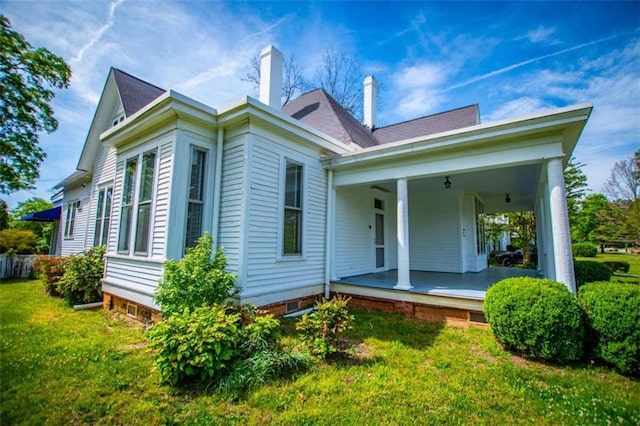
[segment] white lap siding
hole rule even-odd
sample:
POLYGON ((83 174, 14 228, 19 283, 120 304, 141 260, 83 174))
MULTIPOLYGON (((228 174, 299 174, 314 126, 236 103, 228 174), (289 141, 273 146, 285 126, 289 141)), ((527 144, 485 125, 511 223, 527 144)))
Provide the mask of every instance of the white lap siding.
POLYGON ((412 270, 444 272, 461 272, 459 225, 458 194, 452 190, 443 192, 409 192, 410 266, 412 270))
POLYGON ((326 190, 326 172, 321 166, 318 152, 287 140, 266 135, 251 135, 247 155, 251 165, 245 189, 249 191, 248 202, 247 234, 245 238, 246 268, 242 284, 243 288, 242 299, 260 304, 266 304, 321 293, 324 279, 325 264, 326 190), (303 227, 302 238, 303 256, 284 257, 280 252, 282 235, 280 222, 283 218, 282 194, 285 158, 303 164, 303 227))
POLYGON ((92 239, 88 238, 89 223, 91 186, 87 184, 84 187, 80 186, 73 188, 65 188, 60 225, 62 235, 61 256, 67 256, 81 252, 92 245, 92 239), (73 235, 70 239, 64 235, 67 216, 67 208, 68 204, 76 201, 80 201, 80 207, 77 209, 74 224, 73 235))

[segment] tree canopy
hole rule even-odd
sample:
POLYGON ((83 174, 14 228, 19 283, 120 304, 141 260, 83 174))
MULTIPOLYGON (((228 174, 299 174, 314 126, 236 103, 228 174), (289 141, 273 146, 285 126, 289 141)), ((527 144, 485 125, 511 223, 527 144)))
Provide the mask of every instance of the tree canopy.
POLYGON ((0 14, 0 193, 7 194, 18 190, 34 188, 34 182, 39 176, 39 168, 45 157, 45 151, 38 145, 39 132, 51 133, 57 129, 58 124, 50 104, 54 96, 54 87, 59 89, 68 87, 71 75, 71 70, 64 60, 42 47, 34 48, 21 34, 12 30, 8 19, 0 14))

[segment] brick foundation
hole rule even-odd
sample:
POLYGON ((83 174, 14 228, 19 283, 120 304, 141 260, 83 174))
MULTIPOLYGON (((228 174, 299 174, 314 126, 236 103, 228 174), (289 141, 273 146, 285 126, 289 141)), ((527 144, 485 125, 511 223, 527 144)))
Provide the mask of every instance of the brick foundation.
POLYGON ((387 312, 400 312, 408 316, 411 316, 421 320, 435 322, 445 322, 451 324, 463 326, 472 325, 478 325, 485 326, 484 317, 482 313, 465 309, 449 308, 404 301, 395 301, 368 296, 354 295, 345 295, 351 298, 349 302, 349 307, 381 310, 387 312))

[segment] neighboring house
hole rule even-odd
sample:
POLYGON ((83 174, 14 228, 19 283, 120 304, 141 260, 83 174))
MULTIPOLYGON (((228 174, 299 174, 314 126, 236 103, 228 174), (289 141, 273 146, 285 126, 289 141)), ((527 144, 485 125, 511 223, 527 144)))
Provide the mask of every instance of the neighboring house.
POLYGON ((100 243, 108 245, 103 286, 105 305, 148 320, 155 308, 153 297, 165 260, 180 258, 202 233, 209 232, 228 257, 228 270, 236 274, 241 291, 238 302, 251 302, 279 313, 293 310, 332 290, 348 293, 365 305, 396 306, 417 313, 420 305, 481 311, 481 297, 450 294, 439 298, 423 288, 425 277, 413 273, 428 271, 449 277, 483 277, 487 272, 487 249, 480 214, 511 210, 536 209, 541 273, 575 290, 562 171, 592 110, 590 104, 570 107, 491 124, 480 124, 477 104, 384 127, 376 127, 376 83, 370 76, 365 81, 365 124, 359 123, 322 89, 309 92, 280 109, 282 54, 271 46, 262 51, 260 101, 247 97, 225 108, 214 109, 171 90, 165 91, 114 68, 110 71, 76 171, 56 187, 64 189, 61 249, 63 256, 100 243), (387 282, 365 282, 350 277, 376 273, 387 282))

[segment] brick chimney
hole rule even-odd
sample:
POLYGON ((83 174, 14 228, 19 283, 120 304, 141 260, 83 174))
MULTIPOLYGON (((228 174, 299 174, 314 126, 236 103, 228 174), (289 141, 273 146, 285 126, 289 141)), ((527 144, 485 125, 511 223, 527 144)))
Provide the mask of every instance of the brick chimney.
POLYGON ((259 100, 263 103, 279 110, 281 109, 282 77, 283 69, 283 54, 271 44, 262 50, 260 57, 260 91, 259 100))
POLYGON ((377 93, 377 83, 373 76, 367 76, 364 80, 364 124, 372 130, 376 125, 377 93))

